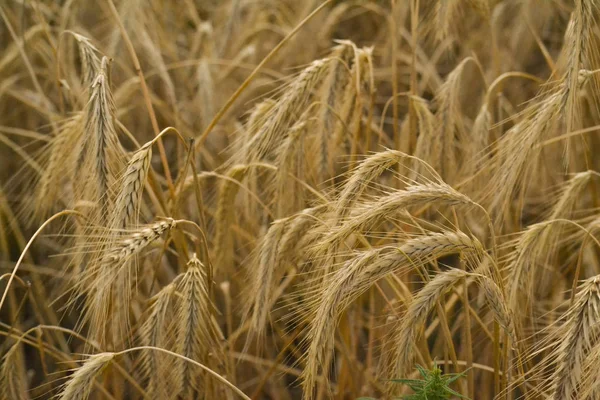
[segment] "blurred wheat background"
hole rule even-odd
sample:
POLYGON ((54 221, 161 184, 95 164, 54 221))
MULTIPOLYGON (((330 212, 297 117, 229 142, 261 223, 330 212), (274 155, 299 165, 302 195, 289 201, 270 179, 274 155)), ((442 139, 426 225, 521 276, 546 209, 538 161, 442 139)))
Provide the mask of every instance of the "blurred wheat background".
POLYGON ((545 399, 600 399, 600 173, 600 101, 600 0, 2 0, 0 4, 0 399, 316 399, 396 398, 545 399), (423 397, 395 379, 419 379, 418 366, 433 371, 436 365, 446 374, 459 374, 444 397, 423 397))

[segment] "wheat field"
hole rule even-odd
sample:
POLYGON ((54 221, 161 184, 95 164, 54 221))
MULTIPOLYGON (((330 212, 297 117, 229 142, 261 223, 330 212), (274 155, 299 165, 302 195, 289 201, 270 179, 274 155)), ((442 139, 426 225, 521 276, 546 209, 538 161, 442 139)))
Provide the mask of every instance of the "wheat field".
POLYGON ((600 156, 600 0, 2 0, 0 4, 0 394, 2 400, 49 399, 265 399, 269 400, 380 399, 600 399, 600 156))

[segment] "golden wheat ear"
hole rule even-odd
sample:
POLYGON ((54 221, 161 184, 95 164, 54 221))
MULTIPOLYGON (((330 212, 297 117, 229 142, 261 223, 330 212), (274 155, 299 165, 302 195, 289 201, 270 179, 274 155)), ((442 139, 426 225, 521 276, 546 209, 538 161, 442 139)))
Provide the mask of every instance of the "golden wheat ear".
POLYGON ((435 102, 437 106, 436 116, 436 129, 437 133, 434 138, 435 141, 432 147, 436 152, 432 158, 439 158, 439 171, 444 181, 451 184, 455 182, 459 170, 457 162, 459 157, 463 158, 469 154, 461 154, 457 151, 464 146, 470 147, 470 139, 465 133, 464 118, 462 118, 462 113, 460 99, 461 82, 467 66, 471 63, 477 63, 473 58, 467 57, 458 64, 448 76, 436 95, 435 102))
POLYGON ((290 126, 293 119, 303 112, 305 107, 312 95, 315 88, 330 66, 331 59, 315 60, 297 76, 287 87, 283 96, 271 110, 268 117, 264 119, 264 123, 256 132, 252 139, 246 143, 244 153, 246 158, 245 162, 253 162, 262 160, 268 154, 280 143, 283 138, 282 132, 290 126))
POLYGON ((96 206, 92 220, 105 227, 108 216, 114 206, 114 183, 120 174, 124 164, 124 153, 116 133, 114 122, 115 109, 109 79, 109 63, 107 58, 103 57, 99 71, 91 87, 89 101, 84 112, 85 123, 83 144, 78 158, 76 179, 77 189, 76 187, 77 200, 84 200, 96 202, 96 206))
POLYGON ((89 397, 96 379, 111 362, 114 358, 114 353, 100 353, 91 356, 86 360, 82 366, 75 370, 73 374, 64 386, 64 387, 58 398, 61 400, 87 400, 89 397))
MULTIPOLYGON (((392 367, 393 375, 398 376, 407 376, 413 366, 414 350, 414 345, 420 330, 424 323, 426 318, 444 294, 460 281, 468 276, 468 272, 456 269, 440 272, 417 293, 410 304, 398 327, 394 332, 393 337, 395 341, 392 367)), ((388 385, 388 389, 391 389, 392 385, 388 385)))
POLYGON ((425 174, 425 166, 418 160, 422 160, 432 167, 436 171, 440 171, 441 142, 436 136, 436 119, 434 115, 431 111, 427 100, 414 96, 410 98, 417 117, 418 127, 418 136, 414 152, 414 159, 412 164, 410 177, 414 180, 417 176, 425 174))
POLYGON ((280 247, 281 239, 287 227, 288 219, 274 221, 267 232, 261 240, 254 263, 255 267, 250 269, 252 272, 251 279, 251 283, 252 290, 250 294, 252 301, 249 305, 248 310, 251 311, 251 320, 252 330, 258 337, 262 337, 267 321, 269 312, 272 305, 272 291, 276 281, 275 274, 280 272, 280 264, 282 253, 280 247))
POLYGON ((565 230, 564 226, 567 219, 572 217, 574 208, 583 190, 597 173, 588 170, 575 175, 561 187, 559 192, 551 207, 546 221, 531 225, 519 233, 519 237, 514 242, 514 249, 508 258, 508 297, 510 310, 520 319, 527 313, 534 301, 534 284, 541 291, 550 284, 549 279, 543 275, 539 275, 536 268, 540 265, 547 264, 552 265, 557 256, 557 250, 560 246, 560 241, 564 238, 565 230))
POLYGON ((464 253, 482 254, 482 246, 477 240, 460 232, 451 232, 447 232, 418 236, 403 243, 397 248, 389 246, 362 252, 350 259, 332 275, 309 302, 307 315, 311 322, 308 335, 309 349, 302 377, 305 398, 312 399, 316 379, 320 371, 327 371, 328 365, 324 365, 327 356, 334 350, 334 334, 338 319, 346 308, 359 296, 380 279, 391 273, 398 273, 414 268, 421 268, 430 261, 449 254, 464 253))
MULTIPOLYGON (((321 223, 319 218, 327 209, 326 205, 308 208, 297 214, 290 217, 274 221, 267 232, 261 240, 256 253, 252 259, 252 267, 248 269, 250 285, 246 292, 248 300, 246 306, 244 319, 249 319, 251 324, 251 331, 250 336, 254 335, 260 339, 264 333, 269 318, 269 314, 277 300, 275 290, 277 282, 285 272, 286 265, 294 266, 299 264, 301 258, 304 254, 303 248, 308 236, 314 235, 314 229, 316 225, 321 223)), ((248 342, 253 338, 249 337, 248 342)))
POLYGON ((575 300, 565 315, 565 322, 556 332, 556 342, 553 347, 552 355, 556 358, 549 360, 557 365, 549 380, 551 386, 550 399, 559 400, 578 398, 578 388, 581 383, 583 367, 586 355, 596 346, 600 343, 600 329, 598 325, 600 318, 600 276, 595 276, 582 282, 578 289, 575 300))
POLYGON ((153 141, 147 143, 134 153, 130 159, 124 174, 121 179, 120 188, 116 198, 114 210, 111 213, 109 225, 111 229, 124 229, 137 226, 143 191, 148 174, 152 153, 152 147, 153 141))
POLYGON ((354 47, 352 43, 348 42, 342 42, 332 50, 330 56, 332 60, 331 65, 320 89, 318 96, 320 100, 319 107, 319 116, 316 121, 315 126, 316 134, 318 138, 319 148, 319 166, 318 170, 319 176, 318 181, 322 183, 334 176, 334 171, 332 149, 332 143, 333 134, 337 119, 337 113, 341 103, 345 85, 349 83, 350 77, 348 72, 351 64, 354 53, 354 47))
POLYGON ((176 226, 177 222, 171 218, 141 227, 121 236, 107 247, 102 248, 100 254, 95 257, 96 262, 78 286, 81 293, 87 294, 83 322, 89 322, 89 331, 95 340, 104 345, 110 338, 115 346, 127 341, 129 330, 129 310, 135 274, 133 270, 137 267, 135 257, 164 234, 176 226))
POLYGON ((33 209, 34 219, 41 221, 45 219, 61 205, 73 208, 72 187, 77 183, 73 181, 76 170, 77 156, 84 130, 84 121, 82 113, 77 113, 61 125, 57 134, 51 140, 48 146, 49 156, 36 187, 36 192, 33 209))
POLYGON ((360 149, 358 147, 358 138, 360 133, 361 123, 363 112, 363 96, 365 87, 370 84, 370 78, 372 75, 372 49, 355 49, 354 60, 350 73, 350 79, 348 83, 341 94, 339 113, 338 118, 336 118, 332 134, 332 145, 330 148, 331 158, 343 149, 350 153, 353 161, 360 149))
POLYGON ((300 183, 304 174, 306 154, 304 147, 304 137, 307 132, 308 126, 303 117, 301 117, 299 122, 294 125, 289 131, 288 135, 282 144, 278 152, 276 161, 277 171, 275 179, 275 187, 273 191, 276 201, 277 216, 282 218, 293 214, 301 210, 304 205, 304 189, 300 183))
POLYGON ((456 191, 446 184, 429 183, 431 184, 409 186, 404 190, 393 191, 389 194, 380 196, 374 199, 355 206, 350 212, 351 218, 347 218, 335 227, 321 243, 317 243, 314 249, 324 250, 331 245, 335 247, 352 234, 374 228, 378 224, 390 217, 400 210, 404 210, 409 207, 427 204, 448 205, 475 205, 473 201, 466 196, 456 191))
MULTIPOLYGON (((149 314, 141 327, 139 332, 141 343, 145 346, 157 347, 171 350, 175 350, 175 337, 176 323, 170 317, 177 308, 176 304, 178 300, 176 293, 176 286, 183 275, 179 275, 174 282, 166 286, 150 300, 149 314)), ((141 368, 148 381, 147 393, 157 399, 168 399, 176 397, 181 391, 181 379, 174 374, 176 361, 162 353, 145 349, 142 354, 141 368)))
POLYGON ((6 353, 1 360, 0 375, 0 393, 4 399, 25 400, 29 399, 27 383, 24 378, 22 365, 21 338, 15 343, 14 343, 6 353))
POLYGON ((215 265, 217 273, 220 273, 232 270, 235 257, 234 238, 231 228, 236 218, 234 210, 235 206, 234 202, 241 186, 241 183, 252 170, 257 169, 272 170, 276 168, 270 164, 262 163, 253 163, 249 164, 238 164, 231 167, 227 172, 219 188, 217 209, 215 215, 215 238, 214 243, 215 265))
POLYGON ((93 84, 93 82, 101 68, 101 61, 97 54, 99 53, 98 49, 93 45, 90 39, 82 35, 72 31, 65 31, 71 34, 76 39, 78 47, 82 69, 81 74, 81 80, 86 90, 93 84))
MULTIPOLYGON (((216 356, 219 352, 219 341, 213 323, 213 307, 210 296, 211 291, 209 279, 210 275, 206 268, 194 254, 187 264, 187 270, 178 284, 182 295, 178 313, 177 345, 179 354, 206 364, 211 364, 210 355, 216 356)), ((201 390, 200 376, 195 368, 187 363, 178 363, 180 380, 182 380, 182 394, 187 398, 192 398, 195 392, 201 390)), ((208 388, 203 384, 206 393, 208 388)))
POLYGON ((350 172, 350 176, 345 183, 336 203, 334 207, 335 220, 333 224, 334 226, 350 213, 354 205, 361 197, 371 184, 382 175, 384 171, 401 162, 407 155, 399 151, 388 149, 373 154, 363 160, 350 172))

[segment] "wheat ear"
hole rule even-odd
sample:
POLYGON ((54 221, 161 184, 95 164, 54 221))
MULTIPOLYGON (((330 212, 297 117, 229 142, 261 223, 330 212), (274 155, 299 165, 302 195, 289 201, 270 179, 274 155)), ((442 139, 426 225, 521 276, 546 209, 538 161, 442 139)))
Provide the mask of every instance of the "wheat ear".
MULTIPOLYGON (((178 319, 179 323, 177 337, 178 353, 207 365, 209 353, 216 351, 217 343, 212 320, 212 304, 210 298, 210 284, 206 268, 194 254, 187 265, 187 270, 178 285, 182 293, 182 298, 179 306, 178 319)), ((197 370, 187 363, 179 363, 181 370, 179 376, 183 383, 182 390, 184 397, 191 398, 195 390, 199 390, 197 370)))
POLYGON ((64 387, 59 398, 61 400, 87 400, 90 394, 96 378, 98 377, 114 358, 114 353, 99 353, 89 357, 82 366, 75 370, 75 371, 64 387))
POLYGON ((94 219, 101 225, 106 225, 106 220, 114 204, 113 185, 123 166, 123 152, 114 125, 114 112, 115 108, 110 87, 108 67, 108 59, 103 57, 100 70, 91 87, 90 99, 84 112, 85 120, 85 134, 78 161, 77 185, 81 187, 77 192, 81 194, 80 199, 97 202, 94 219))
POLYGON ((152 146, 153 142, 148 142, 133 154, 121 179, 122 182, 115 203, 115 207, 110 219, 110 223, 111 229, 123 229, 137 225, 144 185, 147 177, 152 155, 152 146))
POLYGON ((319 117, 316 122, 316 133, 318 138, 319 150, 319 165, 318 170, 319 178, 319 182, 324 182, 329 178, 333 176, 334 168, 332 163, 333 159, 331 155, 331 143, 330 143, 337 119, 335 112, 339 107, 344 87, 349 82, 348 70, 354 52, 351 44, 347 42, 342 42, 331 51, 331 65, 321 87, 319 95, 320 100, 319 113, 319 117))
POLYGON ((600 317, 600 276, 595 276, 582 282, 578 289, 574 302, 567 312, 565 325, 560 328, 556 336, 558 343, 554 354, 557 358, 555 370, 550 379, 552 386, 550 398, 556 400, 563 400, 577 398, 577 389, 582 377, 581 373, 585 357, 598 342, 600 331, 598 324, 600 317))
POLYGON ((322 365, 326 354, 330 354, 333 349, 333 340, 335 328, 340 315, 348 306, 354 300, 380 279, 391 273, 421 266, 431 260, 445 255, 467 251, 481 252, 481 244, 476 240, 460 232, 445 232, 415 238, 407 241, 397 248, 389 247, 367 251, 362 253, 348 261, 328 279, 322 288, 322 292, 314 298, 310 308, 312 317, 308 338, 310 342, 306 365, 303 374, 304 397, 310 400, 313 395, 314 385, 320 369, 326 370, 328 366, 322 365))
POLYGON ((271 111, 269 116, 264 119, 264 123, 257 131, 250 141, 245 145, 246 162, 257 161, 261 160, 266 155, 278 144, 282 138, 281 132, 289 126, 292 119, 303 111, 303 108, 307 103, 315 87, 329 67, 330 59, 315 60, 305 69, 301 72, 298 76, 286 89, 285 93, 274 108, 271 111))
POLYGON ((404 190, 395 191, 359 205, 352 209, 351 217, 336 227, 316 247, 327 247, 338 244, 355 232, 360 232, 372 228, 386 219, 391 217, 400 210, 404 210, 408 207, 426 204, 453 205, 463 204, 468 205, 474 205, 473 201, 445 184, 429 183, 430 184, 409 186, 404 190))
POLYGON ((176 221, 172 219, 167 219, 137 229, 113 242, 109 248, 105 249, 99 257, 97 265, 83 282, 79 284, 83 292, 87 293, 85 318, 90 324, 89 330, 100 343, 104 343, 107 338, 107 331, 109 327, 115 336, 112 340, 118 343, 123 339, 128 330, 129 317, 129 305, 131 297, 132 283, 132 275, 131 266, 134 262, 133 258, 140 253, 163 234, 175 227, 176 221), (117 326, 115 331, 112 325, 117 326))
POLYGON ((19 373, 21 369, 18 364, 21 362, 21 348, 20 344, 21 338, 14 344, 13 344, 1 360, 0 375, 0 392, 3 399, 25 400, 29 399, 27 383, 23 379, 23 375, 19 373))
MULTIPOLYGON (((169 348, 173 347, 172 334, 175 328, 173 322, 169 320, 169 314, 174 308, 173 303, 177 301, 175 296, 176 288, 176 283, 174 282, 161 289, 150 301, 151 303, 149 315, 140 328, 140 337, 143 345, 170 349, 169 348)), ((141 365, 144 373, 148 378, 148 383, 147 392, 152 396, 159 399, 168 399, 172 398, 181 391, 180 387, 174 387, 180 380, 173 376, 173 360, 160 353, 148 350, 143 350, 141 365)))

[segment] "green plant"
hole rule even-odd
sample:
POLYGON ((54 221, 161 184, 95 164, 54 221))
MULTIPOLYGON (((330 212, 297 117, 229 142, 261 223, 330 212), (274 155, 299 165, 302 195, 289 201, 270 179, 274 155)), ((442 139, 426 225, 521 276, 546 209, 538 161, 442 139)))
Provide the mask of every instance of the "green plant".
MULTIPOLYGON (((457 374, 442 374, 442 370, 435 363, 432 369, 428 370, 418 364, 416 367, 423 379, 395 379, 391 382, 408 385, 415 393, 402 398, 405 400, 439 400, 448 399, 454 396, 463 399, 468 398, 450 388, 450 385, 465 375, 467 371, 457 374)), ((357 400, 368 400, 373 398, 363 397, 357 400)))

